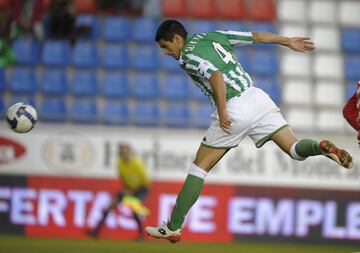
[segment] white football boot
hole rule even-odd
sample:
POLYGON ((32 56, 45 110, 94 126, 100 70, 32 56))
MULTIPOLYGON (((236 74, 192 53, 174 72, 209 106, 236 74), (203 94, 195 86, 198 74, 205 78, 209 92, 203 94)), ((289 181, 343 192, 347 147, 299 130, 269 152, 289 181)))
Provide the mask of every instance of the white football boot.
POLYGON ((145 230, 149 236, 160 239, 165 239, 173 243, 179 242, 181 239, 181 229, 177 229, 176 231, 172 231, 168 228, 166 223, 159 227, 151 227, 149 226, 145 228, 145 230))

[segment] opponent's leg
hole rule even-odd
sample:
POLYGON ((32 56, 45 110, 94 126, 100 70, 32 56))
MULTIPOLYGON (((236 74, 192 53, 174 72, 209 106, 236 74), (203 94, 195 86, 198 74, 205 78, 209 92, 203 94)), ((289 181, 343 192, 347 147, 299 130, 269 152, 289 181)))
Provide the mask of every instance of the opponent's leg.
POLYGON ((350 154, 346 151, 337 147, 331 142, 327 140, 323 140, 319 142, 309 139, 303 139, 299 141, 297 139, 293 133, 290 128, 286 127, 281 130, 272 137, 272 140, 285 152, 294 159, 299 160, 304 160, 310 156, 324 155, 338 163, 340 165, 346 168, 352 168, 352 158, 350 154))
POLYGON ((123 197, 123 193, 119 192, 112 200, 111 204, 110 205, 107 209, 105 209, 100 220, 96 226, 93 230, 87 230, 86 233, 93 238, 97 238, 101 229, 102 229, 104 223, 110 211, 116 206, 119 201, 120 203, 123 197))
POLYGON ((139 215, 133 211, 133 216, 136 223, 138 227, 138 235, 137 240, 139 241, 143 240, 143 235, 142 224, 141 219, 139 215))
POLYGON ((184 221, 186 215, 198 198, 202 189, 203 183, 208 171, 223 157, 229 149, 214 149, 201 145, 198 151, 194 163, 190 167, 188 175, 179 193, 174 207, 169 222, 160 227, 146 227, 145 229, 148 234, 156 238, 163 238, 168 240, 171 242, 177 242, 181 240, 181 227, 184 221))

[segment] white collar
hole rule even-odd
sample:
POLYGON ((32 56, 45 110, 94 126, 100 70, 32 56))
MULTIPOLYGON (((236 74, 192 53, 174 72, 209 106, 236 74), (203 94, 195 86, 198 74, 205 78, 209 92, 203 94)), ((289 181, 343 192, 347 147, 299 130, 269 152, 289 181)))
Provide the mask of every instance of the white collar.
POLYGON ((183 52, 181 50, 180 55, 178 62, 181 66, 182 65, 186 62, 182 59, 183 52))

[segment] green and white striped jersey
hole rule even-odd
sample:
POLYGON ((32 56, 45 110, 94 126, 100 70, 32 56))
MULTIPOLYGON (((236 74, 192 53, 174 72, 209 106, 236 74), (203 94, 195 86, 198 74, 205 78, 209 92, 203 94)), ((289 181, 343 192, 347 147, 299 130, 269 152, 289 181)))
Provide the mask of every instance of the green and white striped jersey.
POLYGON ((212 102, 212 105, 215 105, 215 97, 210 85, 209 80, 212 73, 217 70, 222 72, 226 86, 226 102, 231 98, 240 94, 247 88, 253 85, 253 82, 247 72, 245 72, 235 56, 232 46, 239 45, 248 45, 253 43, 252 32, 242 32, 225 30, 221 31, 195 34, 189 36, 185 42, 185 46, 181 52, 179 62, 181 66, 190 76, 194 82, 212 102))

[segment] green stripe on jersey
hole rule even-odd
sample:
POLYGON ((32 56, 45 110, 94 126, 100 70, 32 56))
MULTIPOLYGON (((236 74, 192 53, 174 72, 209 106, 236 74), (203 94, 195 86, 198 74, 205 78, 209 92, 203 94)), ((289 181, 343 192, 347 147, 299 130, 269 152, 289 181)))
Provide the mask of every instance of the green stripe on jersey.
POLYGON ((209 79, 212 73, 217 70, 221 71, 223 74, 226 87, 226 94, 227 100, 234 96, 234 94, 241 93, 248 87, 252 86, 252 81, 247 73, 243 70, 234 53, 231 40, 237 40, 236 44, 248 44, 252 43, 252 37, 251 33, 245 32, 219 31, 219 32, 202 33, 201 36, 196 34, 191 36, 189 36, 181 53, 180 63, 187 72, 201 89, 205 95, 209 97, 213 104, 215 100, 214 95, 209 82, 209 79))
POLYGON ((209 99, 212 104, 214 105, 215 103, 215 98, 211 89, 209 88, 202 82, 201 81, 199 77, 192 75, 190 75, 190 76, 194 82, 196 86, 198 86, 202 91, 209 99))

